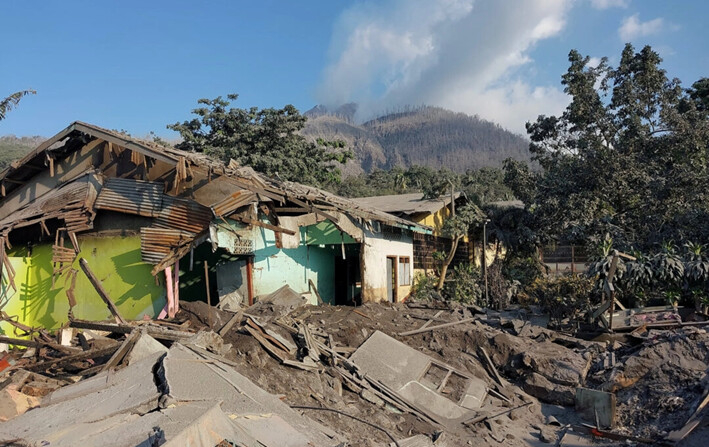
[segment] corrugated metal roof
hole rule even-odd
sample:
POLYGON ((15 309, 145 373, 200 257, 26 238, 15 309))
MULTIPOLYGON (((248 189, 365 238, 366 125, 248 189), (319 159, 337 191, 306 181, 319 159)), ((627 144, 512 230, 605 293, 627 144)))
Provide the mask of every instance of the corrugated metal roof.
MULTIPOLYGON (((4 232, 7 228, 14 227, 22 227, 28 223, 44 219, 57 218, 62 218, 68 215, 76 217, 85 207, 90 188, 88 183, 90 175, 85 175, 76 180, 51 191, 0 221, 0 232, 4 232), (68 213, 74 211, 73 215, 68 213)), ((84 228, 85 224, 80 226, 84 228)))
POLYGON ((177 229, 196 234, 201 232, 208 228, 209 224, 213 218, 212 210, 191 200, 169 196, 163 196, 163 208, 155 220, 155 226, 163 228, 177 229))
POLYGON ((105 181, 102 189, 95 203, 96 208, 106 210, 121 212, 149 217, 157 217, 162 209, 163 201, 163 193, 164 185, 159 182, 152 182, 128 179, 116 178, 108 178, 105 181))
POLYGON ((218 217, 224 216, 229 214, 241 207, 257 201, 258 199, 256 194, 247 190, 240 190, 228 196, 224 199, 211 207, 215 215, 218 217))
MULTIPOLYGON (((0 179, 10 176, 18 176, 25 180, 31 178, 30 171, 35 172, 34 168, 22 167, 36 158, 41 160, 54 150, 51 146, 69 136, 81 133, 90 137, 110 142, 119 146, 174 165, 183 157, 190 165, 205 169, 228 179, 238 188, 249 190, 261 200, 275 200, 283 203, 286 197, 302 201, 319 208, 321 215, 327 210, 337 210, 356 219, 373 220, 389 225, 425 232, 430 231, 430 228, 387 213, 387 211, 335 195, 321 189, 267 177, 257 173, 248 167, 242 167, 233 162, 227 167, 220 161, 200 153, 192 153, 160 145, 82 122, 74 122, 72 124, 0 174, 0 179)), ((188 214, 202 216, 203 208, 210 209, 205 206, 191 211, 180 212, 184 207, 177 206, 173 213, 159 214, 160 225, 171 228, 178 228, 197 233, 203 229, 202 219, 196 225, 185 220, 188 214)), ((226 199, 225 203, 219 202, 216 209, 223 214, 241 203, 226 199)), ((56 148, 60 157, 69 155, 66 149, 56 148)), ((14 188, 13 183, 8 183, 5 188, 14 188)))
MULTIPOLYGON (((351 199, 361 205, 376 208, 384 212, 410 215, 420 213, 427 213, 432 214, 449 205, 451 201, 450 195, 444 196, 437 199, 424 199, 424 193, 409 193, 411 194, 389 195, 368 197, 351 199)), ((456 199, 461 196, 459 192, 455 194, 456 199)))
POLYGON ((184 245, 191 242, 195 236, 194 234, 174 229, 149 227, 141 228, 141 255, 144 262, 154 264, 158 264, 164 258, 172 253, 173 249, 184 245))

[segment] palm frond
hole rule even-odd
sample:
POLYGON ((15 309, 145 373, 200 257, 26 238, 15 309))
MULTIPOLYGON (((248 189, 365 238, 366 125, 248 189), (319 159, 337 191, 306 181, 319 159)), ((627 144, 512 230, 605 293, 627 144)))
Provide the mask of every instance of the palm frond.
POLYGON ((17 105, 23 97, 32 94, 36 94, 36 90, 22 90, 24 91, 19 91, 12 94, 7 97, 0 102, 0 120, 5 119, 7 112, 11 111, 13 107, 17 106, 17 105))

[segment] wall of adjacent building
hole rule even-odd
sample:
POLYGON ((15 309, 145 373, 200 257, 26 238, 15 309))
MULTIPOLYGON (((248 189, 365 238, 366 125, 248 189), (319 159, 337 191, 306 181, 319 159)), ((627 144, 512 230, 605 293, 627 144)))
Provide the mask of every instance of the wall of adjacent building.
MULTIPOLYGON (((398 265, 399 257, 408 257, 410 262, 410 272, 407 286, 398 286, 395 301, 400 303, 409 295, 413 278, 413 240, 410 234, 402 233, 397 229, 390 233, 365 231, 364 241, 362 249, 363 263, 363 301, 388 301, 387 289, 390 279, 387 272, 387 257, 395 257, 398 265)), ((400 282, 397 277, 397 284, 400 282)))

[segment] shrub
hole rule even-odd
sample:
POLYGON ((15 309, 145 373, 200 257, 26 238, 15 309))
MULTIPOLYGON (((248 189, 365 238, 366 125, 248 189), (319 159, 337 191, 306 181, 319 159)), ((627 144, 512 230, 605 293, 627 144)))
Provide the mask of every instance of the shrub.
POLYGON ((549 314, 552 321, 559 325, 563 319, 575 316, 588 310, 590 306, 590 299, 595 282, 590 278, 573 275, 567 275, 554 278, 538 278, 529 286, 525 288, 521 302, 540 305, 543 310, 549 314))
POLYGON ((480 285, 481 277, 479 269, 473 265, 468 263, 462 263, 456 265, 451 276, 450 280, 446 281, 444 291, 447 298, 453 301, 457 301, 466 304, 475 304, 486 308, 490 304, 485 302, 484 297, 484 291, 480 285))
POLYGON ((430 301, 435 296, 439 296, 435 289, 437 282, 437 278, 434 276, 418 272, 415 277, 411 289, 411 298, 416 301, 430 301))
POLYGON ((530 256, 528 257, 510 257, 505 259, 503 267, 503 274, 505 278, 512 282, 516 281, 523 287, 532 284, 535 280, 544 276, 547 272, 545 266, 537 256, 530 256))

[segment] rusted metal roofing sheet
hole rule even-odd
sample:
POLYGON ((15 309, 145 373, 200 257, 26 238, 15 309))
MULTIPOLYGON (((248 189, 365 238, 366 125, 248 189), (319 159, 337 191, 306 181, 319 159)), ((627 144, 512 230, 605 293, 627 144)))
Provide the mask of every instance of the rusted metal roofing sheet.
POLYGON ((25 207, 15 212, 8 216, 0 222, 0 231, 4 231, 8 228, 17 228, 43 220, 54 218, 63 218, 68 212, 75 211, 79 211, 86 207, 86 203, 90 188, 88 181, 90 176, 87 175, 49 192, 25 207))
POLYGON ((155 226, 163 228, 176 229, 196 234, 206 230, 213 218, 212 210, 191 200, 169 196, 163 196, 163 207, 155 221, 155 226))
POLYGON ((246 190, 239 190, 229 195, 225 198, 212 206, 212 210, 217 217, 226 216, 239 208, 254 202, 258 201, 257 195, 253 192, 246 190))
POLYGON ((95 205, 98 209, 114 211, 149 217, 155 217, 159 216, 162 209, 163 201, 163 193, 164 185, 159 182, 152 182, 137 180, 117 178, 109 178, 105 180, 104 185, 96 201, 95 205))
POLYGON ((145 227, 141 229, 141 255, 144 262, 154 264, 158 264, 162 259, 171 254, 174 249, 189 243, 195 238, 194 234, 174 229, 149 227, 145 227))

